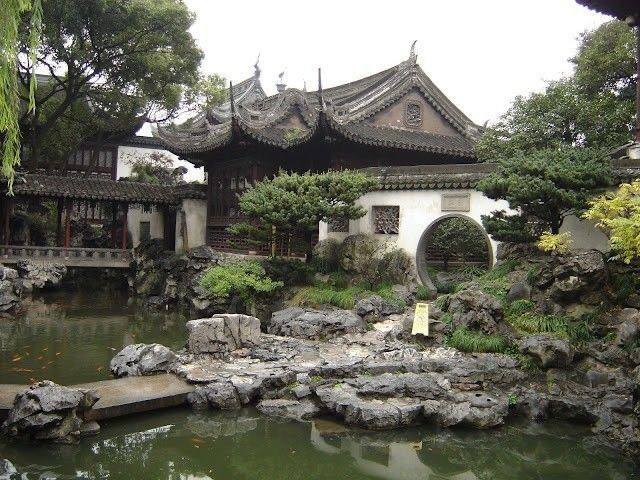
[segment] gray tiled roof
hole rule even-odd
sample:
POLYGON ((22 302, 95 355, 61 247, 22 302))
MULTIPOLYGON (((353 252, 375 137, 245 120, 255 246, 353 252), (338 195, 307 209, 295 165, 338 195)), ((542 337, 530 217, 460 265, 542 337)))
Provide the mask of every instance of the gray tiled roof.
POLYGON ((197 184, 165 185, 159 185, 137 182, 70 176, 63 176, 39 174, 25 174, 17 176, 13 189, 15 195, 71 199, 76 200, 105 201, 113 201, 129 203, 156 204, 175 204, 182 198, 206 198, 206 186, 197 184))

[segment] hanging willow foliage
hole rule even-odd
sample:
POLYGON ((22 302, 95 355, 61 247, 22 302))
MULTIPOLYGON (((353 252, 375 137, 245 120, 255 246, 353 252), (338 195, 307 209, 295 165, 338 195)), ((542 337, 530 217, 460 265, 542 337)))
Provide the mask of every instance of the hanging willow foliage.
POLYGON ((29 88, 29 102, 27 107, 30 113, 35 109, 35 99, 36 79, 35 74, 36 52, 39 43, 42 23, 42 9, 41 0, 3 0, 0 18, 0 138, 2 142, 0 154, 1 162, 0 175, 7 179, 10 193, 14 176, 14 167, 20 163, 19 89, 17 65, 18 59, 18 36, 24 13, 30 12, 29 47, 29 62, 32 69, 29 88))

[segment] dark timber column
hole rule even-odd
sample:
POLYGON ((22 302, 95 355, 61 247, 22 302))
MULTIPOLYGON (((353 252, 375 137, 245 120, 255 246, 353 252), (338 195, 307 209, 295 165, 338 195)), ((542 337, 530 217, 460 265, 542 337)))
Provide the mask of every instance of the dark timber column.
POLYGON ((121 249, 126 250, 127 248, 127 232, 128 224, 127 226, 128 218, 128 204, 123 204, 123 217, 122 230, 121 249))
POLYGON ((635 19, 636 41, 636 61, 637 65, 636 94, 636 128, 635 137, 636 141, 640 142, 640 15, 637 15, 635 19))
POLYGON ((64 203, 62 198, 57 200, 56 213, 56 246, 61 246, 62 242, 62 215, 64 207, 64 203))
POLYGON ((116 236, 117 228, 117 222, 118 204, 114 202, 114 203, 111 204, 112 208, 111 230, 112 246, 114 249, 117 248, 117 234, 116 236))
POLYGON ((11 240, 10 221, 11 216, 12 212, 12 207, 13 201, 11 197, 5 195, 4 199, 2 213, 3 213, 2 232, 2 240, 4 244, 9 245, 11 240))
POLYGON ((66 201, 65 216, 65 230, 64 247, 66 248, 70 247, 71 231, 71 219, 72 203, 71 199, 66 201))

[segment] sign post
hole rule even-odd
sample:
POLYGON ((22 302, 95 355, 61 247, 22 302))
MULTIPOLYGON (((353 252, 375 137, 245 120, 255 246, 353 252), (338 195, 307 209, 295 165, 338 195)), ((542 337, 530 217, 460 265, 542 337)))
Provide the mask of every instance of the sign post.
POLYGON ((416 303, 413 323, 411 335, 421 334, 425 336, 429 336, 428 303, 416 303))

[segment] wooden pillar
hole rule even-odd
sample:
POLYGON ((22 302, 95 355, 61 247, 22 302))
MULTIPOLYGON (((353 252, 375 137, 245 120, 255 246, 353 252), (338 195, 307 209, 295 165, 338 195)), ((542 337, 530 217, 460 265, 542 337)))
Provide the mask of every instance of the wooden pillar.
POLYGON ((12 213, 13 201, 12 197, 5 196, 2 205, 3 222, 2 223, 2 241, 5 245, 9 245, 11 240, 10 220, 12 213))
POLYGON ((636 90, 636 125, 635 140, 640 143, 640 16, 636 15, 635 21, 636 27, 636 59, 637 67, 636 90))
POLYGON ((62 246, 62 217, 64 206, 64 202, 62 198, 57 200, 56 213, 56 246, 62 246))
POLYGON ((116 235, 117 229, 117 220, 118 204, 114 202, 114 203, 111 204, 112 209, 111 228, 112 248, 117 248, 117 239, 116 235))
POLYGON ((71 223, 72 205, 72 201, 68 200, 66 201, 65 216, 65 229, 64 248, 70 248, 71 232, 71 223))
POLYGON ((127 238, 128 224, 127 226, 128 218, 128 204, 123 204, 123 211, 122 230, 121 249, 126 251, 127 247, 127 238))

